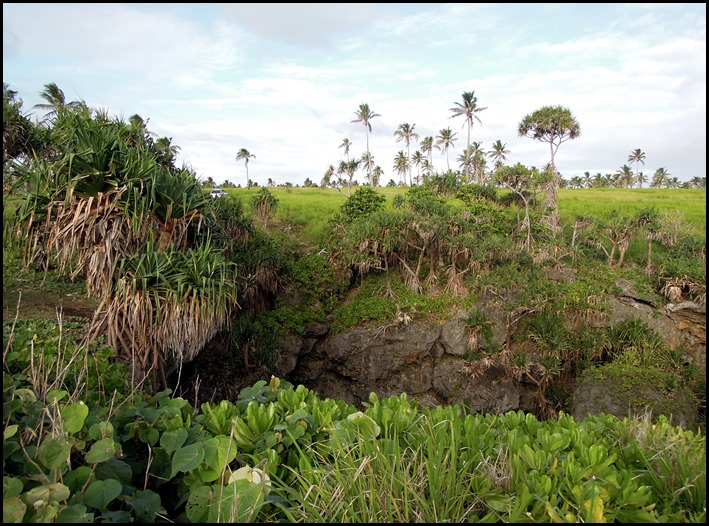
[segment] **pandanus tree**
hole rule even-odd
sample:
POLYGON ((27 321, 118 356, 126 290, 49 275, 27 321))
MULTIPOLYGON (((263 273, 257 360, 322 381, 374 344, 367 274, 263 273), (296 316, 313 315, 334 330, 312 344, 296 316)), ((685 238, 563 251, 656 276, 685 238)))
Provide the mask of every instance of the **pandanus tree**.
POLYGON ((518 226, 517 230, 523 233, 522 247, 530 253, 533 240, 532 236, 531 207, 536 189, 545 183, 552 175, 547 172, 546 176, 538 173, 535 169, 528 168, 520 163, 513 166, 502 166, 496 170, 494 178, 496 184, 506 187, 517 196, 524 206, 524 216, 521 222, 518 226))
POLYGON ((100 299, 89 329, 90 338, 104 336, 120 357, 131 363, 136 383, 151 374, 154 388, 165 386, 165 366, 172 359, 179 361, 192 359, 224 325, 237 307, 236 266, 225 259, 211 244, 209 231, 199 229, 210 204, 192 171, 159 164, 154 143, 135 143, 136 134, 130 131, 130 125, 103 113, 81 108, 76 111, 58 112, 51 124, 52 156, 28 167, 23 175, 32 182, 31 189, 19 210, 17 225, 24 236, 28 261, 45 260, 73 277, 85 275, 88 294, 100 299))
POLYGON ((258 217, 263 221, 264 228, 267 228, 268 219, 274 214, 278 207, 280 201, 266 188, 261 188, 258 193, 251 198, 250 203, 254 213, 258 217))
POLYGON ((560 177, 555 165, 555 157, 561 144, 579 137, 581 132, 579 123, 568 108, 561 106, 545 106, 524 117, 518 127, 519 136, 525 136, 541 142, 549 143, 551 157, 549 165, 553 176, 547 184, 543 206, 548 215, 547 222, 554 235, 560 230, 560 216, 558 208, 558 197, 557 192, 560 185, 560 177))

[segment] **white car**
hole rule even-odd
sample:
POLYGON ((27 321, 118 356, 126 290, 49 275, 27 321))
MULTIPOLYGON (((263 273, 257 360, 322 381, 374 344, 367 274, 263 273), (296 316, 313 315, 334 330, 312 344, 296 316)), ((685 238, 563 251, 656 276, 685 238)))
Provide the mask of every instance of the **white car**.
POLYGON ((216 190, 212 190, 210 194, 212 198, 216 198, 223 197, 229 195, 222 189, 214 189, 216 190))

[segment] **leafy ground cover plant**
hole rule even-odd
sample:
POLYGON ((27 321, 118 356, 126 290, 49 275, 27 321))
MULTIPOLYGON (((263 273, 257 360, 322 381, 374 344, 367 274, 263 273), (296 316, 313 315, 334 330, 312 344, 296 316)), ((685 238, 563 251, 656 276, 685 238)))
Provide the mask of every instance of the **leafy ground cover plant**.
POLYGON ((566 413, 545 421, 518 410, 501 415, 468 414, 460 404, 426 409, 404 395, 381 398, 373 394, 361 409, 274 378, 242 389, 237 400, 203 404, 198 410, 168 390, 150 396, 130 390, 127 371, 112 371, 109 356, 75 339, 72 329, 19 321, 5 324, 3 363, 3 522, 431 522, 493 521, 498 522, 704 522, 706 517, 706 437, 672 425, 664 418, 619 419, 609 415, 595 415, 578 422, 566 413), (92 376, 89 368, 105 374, 92 376))

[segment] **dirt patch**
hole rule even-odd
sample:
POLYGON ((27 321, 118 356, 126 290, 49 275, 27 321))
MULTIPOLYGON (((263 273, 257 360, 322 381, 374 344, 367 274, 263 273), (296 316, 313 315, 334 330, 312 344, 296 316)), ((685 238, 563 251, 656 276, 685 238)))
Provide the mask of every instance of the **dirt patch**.
POLYGON ((49 291, 36 290, 29 287, 20 287, 19 289, 8 291, 3 291, 3 320, 18 318, 23 319, 47 319, 54 320, 61 319, 69 321, 84 321, 93 317, 98 301, 76 293, 63 294, 49 291))

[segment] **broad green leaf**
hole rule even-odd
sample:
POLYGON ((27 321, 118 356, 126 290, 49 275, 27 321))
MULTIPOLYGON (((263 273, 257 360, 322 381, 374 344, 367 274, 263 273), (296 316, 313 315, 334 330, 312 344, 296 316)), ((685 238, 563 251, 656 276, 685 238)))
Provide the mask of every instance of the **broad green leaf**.
POLYGON ((65 465, 69 459, 71 452, 71 443, 65 439, 54 438, 51 436, 47 436, 38 449, 38 460, 46 467, 50 469, 55 469, 65 465))
POLYGON ((64 477, 64 483, 75 493, 80 491, 86 484, 93 474, 93 470, 88 466, 80 466, 68 472, 64 477))
MULTIPOLYGON (((74 524, 79 523, 94 523, 94 514, 87 512, 87 508, 82 504, 73 504, 61 510, 58 515, 56 521, 58 523, 70 523, 74 524)), ((102 519, 106 517, 102 515, 102 519)))
POLYGON ((114 479, 110 479, 106 480, 98 480, 91 483, 86 490, 84 494, 85 503, 99 510, 107 508, 108 504, 121 494, 122 488, 121 483, 114 479))
POLYGON ((253 522, 257 518, 259 509, 265 498, 264 486, 241 479, 225 487, 220 485, 206 486, 198 486, 190 494, 186 507, 186 514, 189 520, 196 523, 206 523, 225 522, 236 523, 253 522))
POLYGON ((47 402, 52 403, 57 402, 63 400, 68 394, 67 390, 55 389, 48 392, 46 396, 47 402))
POLYGON ((97 479, 102 480, 115 479, 124 485, 130 485, 133 473, 130 465, 123 461, 115 458, 112 458, 96 467, 96 475, 97 479))
POLYGON ((89 463, 97 463, 106 461, 109 459, 114 457, 116 452, 116 446, 114 440, 111 438, 106 438, 96 442, 92 445, 90 450, 86 455, 85 460, 89 463))
MULTIPOLYGON (((102 522, 107 523, 126 523, 135 522, 129 512, 121 510, 119 511, 105 511, 101 513, 102 522)), ((141 522, 151 522, 146 520, 145 520, 141 522)))
POLYGON ((12 497, 3 498, 3 524, 8 523, 22 523, 27 507, 17 495, 12 497))
POLYGON ((161 504, 160 496, 151 490, 137 490, 134 496, 126 498, 126 503, 132 507, 136 515, 137 522, 146 522, 151 523, 155 522, 156 514, 159 513, 163 514, 166 513, 164 508, 161 504))
POLYGON ((18 425, 16 424, 15 424, 7 426, 4 430, 4 440, 6 440, 12 437, 16 434, 18 429, 18 425))
POLYGON ((188 434, 187 430, 183 428, 179 428, 171 431, 165 431, 160 438, 160 446, 164 448, 165 452, 169 455, 181 448, 187 439, 188 438, 188 434))
POLYGON ((204 448, 204 459, 209 467, 217 471, 222 471, 228 463, 235 459, 237 452, 237 446, 234 440, 226 436, 221 435, 203 442, 204 448))
POLYGON ((23 483, 21 479, 8 476, 3 476, 3 498, 13 497, 18 496, 22 493, 23 487, 23 483))
POLYGON ((191 491, 185 507, 185 512, 189 520, 193 523, 204 523, 208 522, 208 512, 212 499, 212 489, 208 486, 198 486, 191 491))
POLYGON ((63 484, 59 483, 51 483, 53 484, 44 485, 33 488, 24 494, 24 499, 30 506, 37 507, 36 504, 40 501, 46 503, 57 502, 65 500, 71 495, 69 488, 63 484))
POLYGON ((62 409, 61 414, 64 421, 64 426, 65 430, 71 433, 78 433, 83 427, 84 423, 89 411, 88 407, 82 402, 78 402, 70 404, 62 409))
POLYGON ((175 476, 178 472, 188 472, 198 467, 204 459, 204 449, 202 443, 194 443, 177 450, 174 455, 172 461, 172 469, 171 478, 175 476))
POLYGON ((605 523, 606 521, 604 515, 604 507, 602 499, 596 495, 589 500, 584 501, 583 505, 584 507, 584 518, 586 523, 605 523))
POLYGON ((141 441, 150 445, 151 446, 155 446, 158 442, 160 438, 160 433, 157 429, 153 428, 148 428, 141 433, 139 437, 141 441))
POLYGON ((61 506, 58 502, 50 502, 48 503, 43 501, 41 502, 37 502, 35 506, 30 510, 30 514, 26 518, 27 522, 36 523, 51 523, 55 522, 61 506))
POLYGON ((93 440, 99 440, 105 438, 113 438, 115 433, 113 426, 110 422, 100 422, 90 426, 89 431, 89 437, 93 440))

